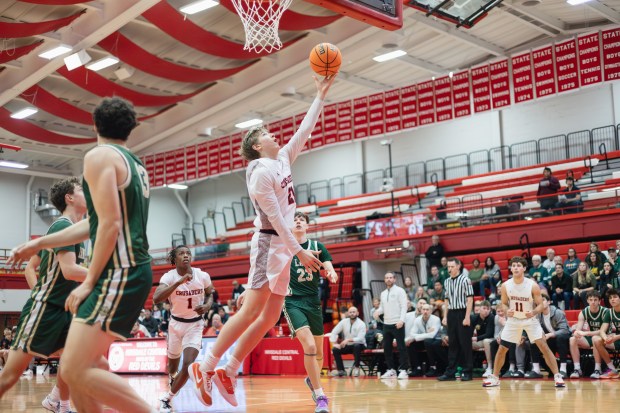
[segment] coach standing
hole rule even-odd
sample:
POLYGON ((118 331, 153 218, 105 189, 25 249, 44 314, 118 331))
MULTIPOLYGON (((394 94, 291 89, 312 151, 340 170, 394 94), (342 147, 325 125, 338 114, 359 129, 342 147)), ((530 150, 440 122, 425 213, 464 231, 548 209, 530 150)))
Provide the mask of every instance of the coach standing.
POLYGON ((469 277, 463 273, 461 260, 449 257, 447 266, 450 277, 444 282, 446 293, 446 300, 444 306, 443 324, 447 326, 449 342, 449 361, 447 369, 442 376, 437 379, 441 381, 450 381, 457 380, 455 376, 457 363, 462 367, 461 381, 468 381, 472 380, 473 357, 472 352, 472 333, 470 316, 472 311, 474 293, 469 277))

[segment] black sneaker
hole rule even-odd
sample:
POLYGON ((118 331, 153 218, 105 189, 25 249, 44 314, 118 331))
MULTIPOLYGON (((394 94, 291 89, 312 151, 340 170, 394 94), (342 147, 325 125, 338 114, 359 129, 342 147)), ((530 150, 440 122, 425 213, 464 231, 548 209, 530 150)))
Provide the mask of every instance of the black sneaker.
POLYGON ((516 373, 516 371, 512 370, 508 370, 500 377, 505 378, 510 378, 514 376, 512 375, 516 373))
POLYGON ((518 370, 517 371, 513 371, 510 377, 515 378, 524 378, 525 374, 522 371, 518 370))
POLYGON ((543 378, 543 375, 539 373, 532 370, 533 371, 526 372, 524 376, 525 378, 538 379, 543 378))
POLYGON ((413 370, 410 375, 412 377, 421 377, 423 376, 423 372, 421 368, 417 368, 413 370))
POLYGON ((453 375, 443 374, 436 379, 439 381, 456 381, 456 377, 453 375))
POLYGON ((433 367, 429 369, 425 375, 425 377, 437 377, 439 374, 436 368, 434 367, 433 367))

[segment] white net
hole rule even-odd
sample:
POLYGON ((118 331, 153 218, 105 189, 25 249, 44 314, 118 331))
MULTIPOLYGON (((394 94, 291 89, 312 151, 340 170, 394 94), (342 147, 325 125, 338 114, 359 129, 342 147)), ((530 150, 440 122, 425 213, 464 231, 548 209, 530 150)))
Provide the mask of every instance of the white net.
POLYGON ((244 49, 258 53, 266 52, 269 53, 282 47, 282 43, 279 37, 278 31, 279 23, 283 13, 288 9, 293 0, 231 0, 240 17, 245 29, 246 35, 246 39, 244 49))

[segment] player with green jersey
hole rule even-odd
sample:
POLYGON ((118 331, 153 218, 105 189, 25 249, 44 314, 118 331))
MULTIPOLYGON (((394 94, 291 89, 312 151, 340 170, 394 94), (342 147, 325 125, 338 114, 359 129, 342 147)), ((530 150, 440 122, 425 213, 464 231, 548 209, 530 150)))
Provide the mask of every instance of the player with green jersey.
POLYGON ((603 326, 608 309, 600 305, 600 293, 597 291, 590 291, 587 295, 588 306, 579 313, 577 324, 573 327, 573 336, 569 339, 569 344, 571 355, 574 365, 574 370, 570 376, 571 379, 575 378, 579 378, 583 376, 580 364, 580 349, 592 349, 595 361, 595 371, 591 377, 596 379, 596 371, 600 374, 601 356, 595 346, 593 346, 593 337, 597 337, 603 326), (588 330, 583 330, 584 324, 587 324, 588 330))
MULTIPOLYGON (((71 314, 65 310, 65 300, 73 289, 86 277, 87 271, 81 264, 86 256, 83 243, 77 243, 44 250, 30 259, 25 271, 27 281, 32 291, 22 311, 7 363, 0 375, 0 397, 15 384, 34 356, 46 358, 64 348, 71 321, 71 314), (39 267, 38 278, 35 270, 39 267)), ((49 226, 47 234, 55 234, 82 220, 86 212, 86 202, 80 182, 76 177, 59 181, 50 188, 50 201, 63 214, 49 226)), ((60 373, 57 377, 57 385, 52 392, 43 402, 43 407, 51 411, 64 413, 69 411, 69 391, 60 373)))
MULTIPOLYGON (((316 403, 317 398, 325 396, 320 384, 320 373, 323 362, 323 320, 321 304, 319 297, 319 283, 321 275, 319 271, 309 273, 296 256, 294 256, 290 268, 290 280, 288 290, 288 295, 285 299, 284 312, 293 336, 298 338, 303 347, 305 369, 309 376, 304 380, 312 392, 312 396, 316 403)), ((310 240, 306 238, 309 221, 308 215, 298 211, 294 216, 293 234, 303 249, 311 251, 318 257, 326 271, 326 278, 334 283, 339 279, 333 267, 331 255, 322 243, 315 240, 310 240)), ((316 413, 328 413, 327 408, 317 406, 316 413)))
POLYGON ((608 349, 615 351, 620 351, 620 293, 614 289, 607 290, 607 299, 611 307, 605 314, 599 336, 593 337, 593 343, 601 357, 608 366, 608 370, 597 378, 606 379, 618 378, 620 375, 611 360, 608 349))

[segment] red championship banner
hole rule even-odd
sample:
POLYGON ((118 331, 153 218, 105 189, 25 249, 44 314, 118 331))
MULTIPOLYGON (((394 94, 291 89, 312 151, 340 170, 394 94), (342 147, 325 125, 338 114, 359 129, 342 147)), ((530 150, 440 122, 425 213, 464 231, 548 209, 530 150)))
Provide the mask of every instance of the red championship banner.
POLYGON ((323 112, 321 112, 316 123, 314 128, 311 134, 311 137, 308 142, 308 145, 310 145, 310 148, 318 148, 324 145, 323 121, 323 112))
POLYGON ((237 133, 231 137, 232 161, 232 170, 234 171, 239 170, 244 168, 244 163, 243 158, 239 152, 243 138, 244 134, 242 133, 237 133))
POLYGON ((372 94, 374 95, 369 96, 369 118, 370 136, 376 136, 381 135, 385 133, 385 102, 384 93, 372 94))
POLYGON ((477 113, 487 111, 491 109, 490 75, 489 70, 489 65, 485 65, 471 69, 471 78, 474 112, 477 113))
POLYGON ((600 49, 599 33, 590 34, 578 37, 578 51, 580 70, 581 87, 601 82, 602 80, 601 68, 600 49))
POLYGON ((125 342, 114 342, 110 345, 107 358, 108 360, 110 371, 117 373, 165 373, 167 364, 167 345, 165 339, 139 339, 137 340, 129 340, 125 342))
POLYGON ((603 53, 604 81, 611 81, 620 79, 620 28, 607 30, 602 32, 603 53))
MULTIPOLYGON (((270 133, 273 133, 276 138, 277 142, 282 146, 283 145, 282 126, 282 121, 278 121, 265 126, 270 133)), ((247 131, 244 132, 247 133, 247 131)))
POLYGON ((514 94, 514 99, 515 103, 520 103, 526 101, 532 100, 534 96, 534 92, 533 90, 534 84, 532 72, 532 64, 530 51, 524 54, 512 57, 512 74, 514 94))
POLYGON ((558 92, 563 92, 575 89, 579 87, 579 75, 577 55, 577 43, 575 39, 555 44, 555 65, 557 81, 557 86, 558 92))
POLYGON ((228 172, 231 171, 232 166, 232 162, 231 143, 230 136, 219 138, 220 167, 220 173, 228 172))
POLYGON ((434 88, 435 92, 434 96, 435 100, 435 106, 437 122, 449 120, 453 118, 452 89, 451 80, 447 75, 436 79, 434 82, 434 88))
POLYGON ((353 117, 352 108, 352 102, 350 100, 346 101, 337 103, 337 113, 338 125, 337 123, 338 139, 337 137, 338 142, 348 141, 352 139, 352 121, 353 117))
POLYGON ((417 95, 418 112, 419 126, 430 124, 435 122, 434 91, 433 80, 417 84, 418 97, 417 95))
POLYGON ((197 146, 197 168, 198 178, 203 178, 209 176, 209 171, 208 164, 209 166, 208 157, 208 143, 203 143, 198 145, 197 146))
POLYGON ((508 59, 496 62, 490 64, 490 78, 492 102, 493 108, 496 109, 511 105, 509 77, 508 59))
POLYGON ((207 143, 208 147, 209 171, 209 175, 213 176, 219 174, 220 170, 220 161, 219 157, 220 157, 219 140, 213 140, 207 143))
POLYGON ((400 89, 395 89, 390 91, 385 92, 385 131, 389 133, 398 131, 402 129, 401 103, 400 102, 400 89))
POLYGON ((185 148, 186 170, 186 180, 191 181, 197 179, 197 149, 195 145, 191 146, 185 148))
POLYGON ((532 51, 532 56, 534 71, 534 79, 536 87, 536 97, 539 98, 555 94, 556 93, 555 78, 555 69, 552 46, 548 46, 543 48, 532 51))
POLYGON ((327 145, 335 143, 338 141, 338 119, 337 104, 332 104, 324 107, 323 116, 323 125, 324 143, 327 145))
POLYGON ((281 145, 283 146, 284 145, 288 143, 294 134, 296 130, 295 127, 295 119, 292 117, 282 121, 281 133, 282 139, 281 145))
POLYGON ((170 151, 165 153, 165 185, 176 183, 177 182, 176 177, 176 159, 174 151, 170 151))
POLYGON ((149 183, 150 187, 154 187, 154 179, 155 163, 155 159, 153 155, 150 155, 143 158, 142 157, 142 161, 149 177, 149 183))
POLYGON ((154 185, 156 187, 162 187, 165 183, 165 153, 155 154, 155 162, 154 185))
POLYGON ((417 92, 417 85, 413 85, 401 88, 401 102, 402 124, 403 129, 407 129, 417 127, 418 125, 417 92))
POLYGON ((369 136, 369 124, 368 97, 362 97, 353 100, 353 139, 361 139, 369 136))
POLYGON ((455 118, 471 115, 471 99, 470 90, 469 71, 463 71, 453 75, 452 82, 452 98, 454 109, 454 114, 455 118))
POLYGON ((186 179, 185 151, 186 149, 181 149, 173 151, 175 172, 174 170, 174 182, 184 182, 186 179))

